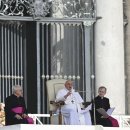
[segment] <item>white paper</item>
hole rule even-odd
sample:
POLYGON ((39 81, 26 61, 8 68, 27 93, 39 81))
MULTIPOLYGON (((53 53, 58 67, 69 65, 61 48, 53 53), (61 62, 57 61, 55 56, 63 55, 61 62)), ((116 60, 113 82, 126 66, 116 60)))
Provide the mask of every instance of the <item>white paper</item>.
POLYGON ((113 111, 114 111, 115 107, 109 109, 108 108, 107 113, 109 116, 112 115, 113 111))
POLYGON ((82 109, 80 113, 89 112, 89 110, 92 110, 92 104, 88 105, 83 111, 82 109))
POLYGON ((92 104, 88 105, 85 109, 87 111, 92 110, 92 104))
POLYGON ((102 116, 103 114, 103 118, 104 116, 105 118, 109 116, 105 110, 106 109, 100 108, 96 110, 99 112, 102 116))
POLYGON ((115 107, 111 108, 106 111, 102 108, 97 109, 98 112, 104 116, 102 117, 107 117, 112 115, 112 111, 113 112, 115 108, 113 108, 115 107))

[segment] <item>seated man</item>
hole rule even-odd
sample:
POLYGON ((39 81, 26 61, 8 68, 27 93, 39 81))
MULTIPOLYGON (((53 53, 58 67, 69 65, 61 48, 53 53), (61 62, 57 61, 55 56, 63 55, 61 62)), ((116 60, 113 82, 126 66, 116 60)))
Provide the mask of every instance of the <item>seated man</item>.
POLYGON ((5 103, 5 125, 21 124, 33 124, 33 119, 29 117, 28 118, 27 111, 24 99, 22 96, 23 92, 22 87, 18 85, 15 86, 13 86, 12 90, 13 92, 14 93, 10 96, 6 98, 5 103))
MULTIPOLYGON (((102 117, 104 116, 98 112, 97 109, 102 108, 106 111, 110 108, 110 106, 109 99, 105 97, 104 97, 106 93, 107 90, 106 87, 102 86, 100 87, 99 87, 98 91, 98 95, 99 96, 95 97, 94 101, 95 105, 95 110, 96 123, 97 125, 101 125, 105 127, 119 127, 118 121, 112 117, 108 115, 106 117, 102 117)), ((94 111, 93 111, 94 109, 92 109, 92 121, 94 124, 94 111)))
POLYGON ((80 104, 83 103, 83 99, 81 97, 78 92, 75 92, 72 85, 72 81, 70 80, 69 80, 65 82, 65 87, 63 89, 59 90, 56 96, 56 100, 57 102, 60 101, 64 101, 65 103, 66 104, 61 107, 61 112, 63 116, 64 120, 64 123, 67 125, 78 125, 82 124, 80 122, 80 117, 82 114, 85 120, 85 124, 87 125, 91 125, 91 117, 89 112, 90 111, 86 109, 82 110, 81 109, 80 104))

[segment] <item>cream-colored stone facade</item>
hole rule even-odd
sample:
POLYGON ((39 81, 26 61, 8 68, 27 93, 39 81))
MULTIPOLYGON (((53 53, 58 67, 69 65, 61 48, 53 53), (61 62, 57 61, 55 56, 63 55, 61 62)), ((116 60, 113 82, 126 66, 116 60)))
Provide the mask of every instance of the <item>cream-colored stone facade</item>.
POLYGON ((103 17, 97 21, 95 25, 95 77, 96 81, 95 83, 96 87, 96 91, 100 86, 104 86, 107 87, 107 92, 106 96, 110 99, 110 102, 111 106, 116 108, 114 112, 114 114, 126 114, 126 111, 127 107, 125 103, 126 101, 125 95, 126 97, 125 72, 125 66, 124 60, 125 62, 124 49, 124 38, 123 9, 123 0, 97 0, 97 16, 103 17))
POLYGON ((125 4, 124 8, 125 6, 124 11, 124 12, 127 17, 128 23, 129 24, 125 25, 124 31, 125 37, 124 41, 125 39, 125 62, 126 76, 126 110, 127 114, 130 114, 130 0, 125 0, 125 1, 124 5, 125 4))

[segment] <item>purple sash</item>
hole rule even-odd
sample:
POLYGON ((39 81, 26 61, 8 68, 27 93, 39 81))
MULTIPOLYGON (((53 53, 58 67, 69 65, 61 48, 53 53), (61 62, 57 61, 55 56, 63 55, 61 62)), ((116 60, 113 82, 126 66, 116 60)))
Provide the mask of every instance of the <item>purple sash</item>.
POLYGON ((12 112, 22 114, 23 112, 23 107, 14 107, 16 108, 12 108, 12 112))
POLYGON ((114 118, 110 116, 108 118, 111 122, 113 127, 119 127, 119 125, 118 121, 114 118))
MULTIPOLYGON (((11 109, 12 111, 13 112, 17 114, 23 114, 24 110, 24 108, 22 107, 16 107, 11 109)), ((31 117, 28 117, 24 119, 27 120, 28 124, 34 124, 34 122, 32 118, 31 117)))
POLYGON ((34 120, 30 117, 28 117, 26 118, 29 124, 34 124, 34 120))

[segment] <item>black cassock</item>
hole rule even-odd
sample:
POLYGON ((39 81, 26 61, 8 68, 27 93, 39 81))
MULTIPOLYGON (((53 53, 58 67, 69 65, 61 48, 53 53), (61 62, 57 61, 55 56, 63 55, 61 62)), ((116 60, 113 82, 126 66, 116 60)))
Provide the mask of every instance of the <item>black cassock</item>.
POLYGON ((19 119, 15 118, 16 113, 12 111, 14 108, 22 108, 23 110, 22 109, 22 114, 27 114, 27 111, 24 99, 23 97, 18 97, 13 94, 12 95, 6 98, 5 103, 5 123, 6 125, 21 124, 28 124, 27 120, 23 118, 24 119, 19 119))
MULTIPOLYGON (((98 111, 97 113, 96 109, 101 108, 103 108, 107 111, 110 107, 109 99, 105 97, 101 98, 100 96, 97 96, 94 101, 95 105, 95 108, 96 122, 97 125, 102 125, 108 127, 112 127, 112 123, 110 119, 108 118, 101 118, 102 116, 98 111)), ((93 111, 91 112, 92 116, 92 122, 94 122, 94 120, 93 111)))

